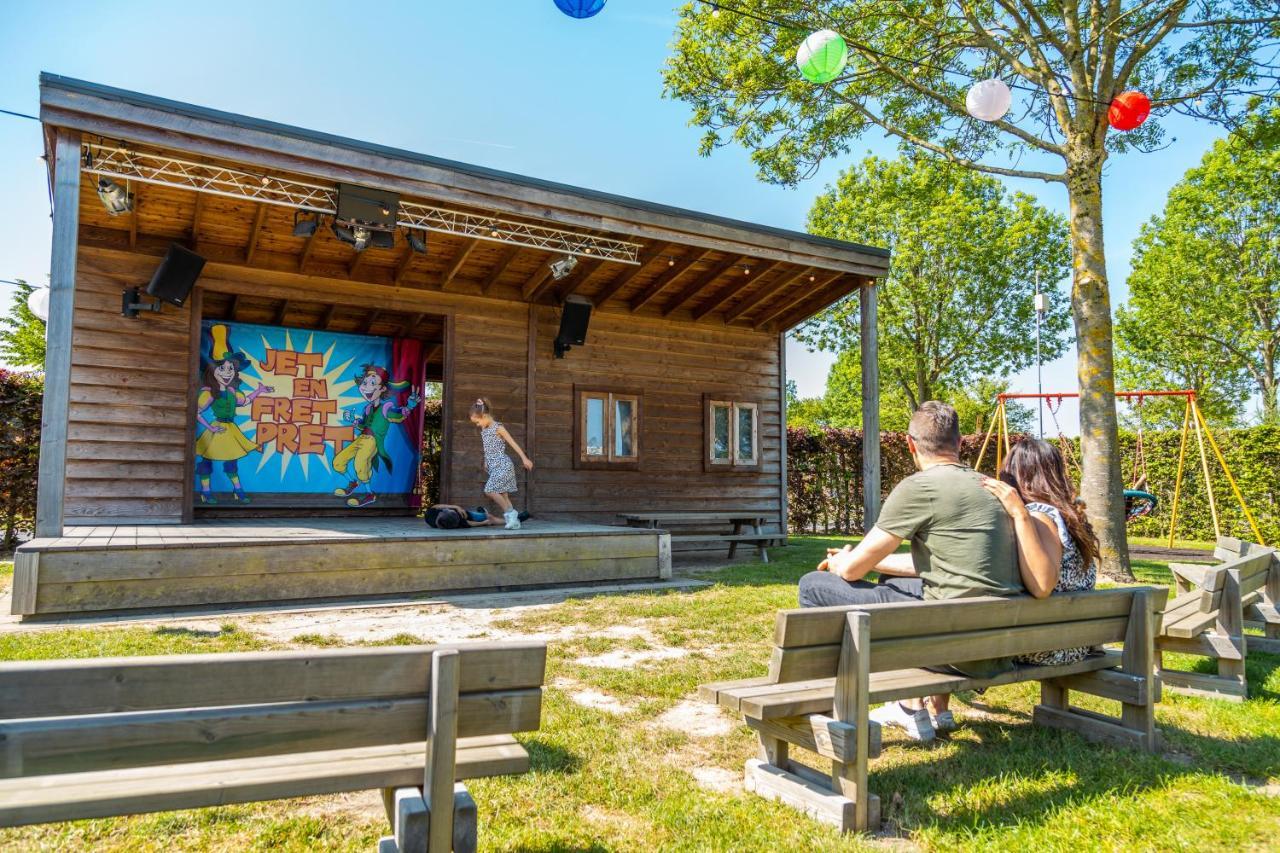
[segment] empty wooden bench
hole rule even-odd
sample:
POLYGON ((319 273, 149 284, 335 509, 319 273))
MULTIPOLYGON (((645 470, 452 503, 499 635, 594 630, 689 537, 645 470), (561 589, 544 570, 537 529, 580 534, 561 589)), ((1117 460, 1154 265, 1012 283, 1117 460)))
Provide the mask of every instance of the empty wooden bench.
POLYGON ((1170 563, 1179 595, 1167 605, 1156 641, 1158 675, 1164 685, 1174 692, 1243 701, 1247 694, 1245 663, 1248 649, 1280 654, 1280 613, 1276 612, 1280 595, 1280 562, 1272 548, 1222 536, 1218 541, 1214 556, 1224 562, 1214 565, 1170 563), (1167 651, 1207 657, 1216 661, 1217 674, 1182 671, 1165 667, 1163 655, 1167 651), (1255 627, 1264 631, 1264 637, 1246 636, 1245 627, 1255 627))
POLYGON ((728 558, 734 557, 740 544, 756 545, 761 561, 768 563, 767 545, 786 538, 782 533, 765 533, 764 528, 767 523, 777 523, 777 515, 754 510, 737 510, 709 512, 684 512, 680 511, 620 513, 619 517, 629 526, 669 530, 673 546, 683 543, 726 543, 729 547, 728 558), (731 530, 706 532, 713 527, 730 527, 731 530))
POLYGON ((884 702, 1032 680, 1042 682, 1041 700, 1033 715, 1037 724, 1074 731, 1088 739, 1155 751, 1160 741, 1152 710, 1159 694, 1154 675, 1153 637, 1168 591, 1143 587, 1062 594, 1038 601, 1029 597, 968 599, 779 611, 768 677, 701 686, 701 697, 740 714, 759 737, 760 755, 746 763, 746 788, 789 804, 846 831, 873 829, 879 825, 879 799, 868 791, 868 760, 880 754, 880 725, 868 721, 869 708, 884 702), (975 679, 921 668, 1070 647, 1123 643, 1123 652, 1110 651, 1064 666, 1023 666, 989 679, 975 679), (1121 701, 1121 716, 1114 719, 1070 706, 1069 692, 1075 690, 1121 701), (788 752, 794 744, 831 761, 829 773, 796 762, 788 752))
POLYGON ((511 734, 539 728, 546 650, 543 643, 489 643, 442 647, 402 647, 0 663, 0 827, 191 808, 381 788, 396 832, 393 842, 401 853, 475 849, 476 809, 460 780, 526 772, 530 757, 511 734))

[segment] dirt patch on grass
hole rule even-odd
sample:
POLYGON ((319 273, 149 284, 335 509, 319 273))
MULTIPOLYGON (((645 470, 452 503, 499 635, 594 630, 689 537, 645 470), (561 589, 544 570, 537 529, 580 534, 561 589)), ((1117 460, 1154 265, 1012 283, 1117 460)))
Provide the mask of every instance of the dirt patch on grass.
POLYGON ((744 789, 744 782, 742 773, 715 766, 701 766, 692 768, 689 772, 699 786, 714 793, 741 796, 744 789))
POLYGON ((700 738, 725 736, 735 729, 735 722, 716 707, 692 697, 683 701, 669 709, 654 720, 653 725, 681 732, 692 737, 700 738))
POLYGON ((572 679, 564 677, 558 677, 551 682, 551 686, 566 693, 570 700, 582 707, 598 710, 615 715, 623 715, 633 712, 635 708, 614 696, 584 685, 572 679))
POLYGON ((645 649, 622 649, 600 654, 576 659, 575 663, 584 666, 615 669, 628 669, 638 664, 683 658, 691 653, 686 649, 664 646, 645 649))

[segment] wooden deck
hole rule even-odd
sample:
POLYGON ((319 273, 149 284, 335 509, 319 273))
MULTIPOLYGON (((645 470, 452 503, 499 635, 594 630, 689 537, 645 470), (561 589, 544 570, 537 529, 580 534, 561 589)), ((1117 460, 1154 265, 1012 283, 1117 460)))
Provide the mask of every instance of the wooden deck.
POLYGON ((67 527, 62 537, 31 540, 16 551, 11 612, 24 616, 165 607, 537 586, 670 577, 670 540, 664 532, 612 526, 531 520, 519 531, 490 528, 445 531, 427 527, 417 518, 212 519, 188 525, 116 525, 67 527))

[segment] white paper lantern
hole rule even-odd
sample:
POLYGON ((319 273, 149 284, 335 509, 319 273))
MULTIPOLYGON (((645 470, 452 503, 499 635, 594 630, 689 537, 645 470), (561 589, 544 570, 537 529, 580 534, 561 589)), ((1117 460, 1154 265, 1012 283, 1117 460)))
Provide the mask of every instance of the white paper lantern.
POLYGON ((991 122, 1001 119, 1010 109, 1012 97, 1008 85, 998 79, 993 78, 977 82, 968 91, 965 103, 967 112, 973 117, 983 121, 991 122))
POLYGON ((49 315, 49 305, 50 291, 48 287, 38 287, 29 294, 27 302, 28 307, 31 312, 42 321, 47 322, 49 315))
POLYGON ((824 84, 837 78, 846 66, 848 58, 848 48, 842 37, 834 31, 825 29, 810 34, 798 47, 796 55, 796 65, 806 79, 815 84, 824 84))

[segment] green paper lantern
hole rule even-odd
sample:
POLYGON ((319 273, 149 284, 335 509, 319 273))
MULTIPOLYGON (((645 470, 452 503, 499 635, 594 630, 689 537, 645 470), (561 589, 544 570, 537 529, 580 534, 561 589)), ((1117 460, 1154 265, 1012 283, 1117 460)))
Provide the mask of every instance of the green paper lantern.
POLYGON ((801 44, 796 52, 796 63, 802 75, 809 81, 816 84, 825 84, 837 78, 845 67, 848 59, 848 48, 842 37, 834 31, 826 29, 811 33, 801 44))

